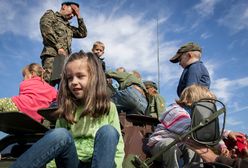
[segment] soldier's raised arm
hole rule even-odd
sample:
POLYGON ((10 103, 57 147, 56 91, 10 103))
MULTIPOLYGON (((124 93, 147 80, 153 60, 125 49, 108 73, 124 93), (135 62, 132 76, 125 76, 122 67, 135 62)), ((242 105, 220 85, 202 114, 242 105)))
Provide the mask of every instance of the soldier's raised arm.
POLYGON ((87 36, 87 29, 86 27, 83 19, 80 15, 80 10, 78 6, 76 5, 71 5, 73 12, 73 14, 77 17, 78 23, 78 28, 73 26, 71 26, 71 28, 73 32, 73 37, 76 38, 83 38, 87 36))

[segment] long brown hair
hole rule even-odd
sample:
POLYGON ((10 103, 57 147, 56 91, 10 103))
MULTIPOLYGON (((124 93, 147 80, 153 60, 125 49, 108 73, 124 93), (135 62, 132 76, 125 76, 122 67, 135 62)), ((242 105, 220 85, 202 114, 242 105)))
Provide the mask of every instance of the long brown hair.
POLYGON ((95 118, 99 117, 105 114, 108 114, 110 107, 110 98, 107 92, 107 85, 105 75, 100 62, 96 55, 92 53, 86 53, 79 51, 81 52, 74 53, 70 56, 64 66, 62 77, 59 89, 58 100, 58 108, 57 112, 60 116, 65 118, 70 124, 75 123, 74 118, 74 113, 79 105, 83 105, 83 110, 80 117, 87 115, 89 115, 95 118), (66 68, 69 63, 76 60, 87 61, 87 67, 89 75, 89 80, 84 91, 84 95, 82 99, 78 100, 71 92, 68 85, 67 72, 66 68))

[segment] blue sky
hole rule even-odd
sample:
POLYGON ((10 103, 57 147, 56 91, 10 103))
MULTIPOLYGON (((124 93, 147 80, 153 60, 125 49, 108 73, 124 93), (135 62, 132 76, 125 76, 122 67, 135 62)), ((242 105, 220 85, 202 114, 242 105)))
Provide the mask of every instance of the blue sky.
MULTIPOLYGON (((137 70, 141 73, 144 80, 152 80, 157 81, 157 17, 159 25, 158 30, 159 48, 160 70, 160 91, 166 100, 167 105, 171 103, 177 98, 176 91, 177 85, 182 69, 178 64, 173 64, 169 62, 169 58, 174 55, 179 47, 186 42, 193 41, 199 43, 203 49, 203 53, 202 60, 210 72, 212 83, 210 89, 227 105, 227 128, 237 131, 241 131, 248 134, 247 126, 248 120, 248 74, 247 66, 248 58, 248 4, 247 0, 170 0, 89 0, 75 1, 80 4, 81 14, 85 21, 88 31, 88 35, 85 39, 73 40, 73 51, 83 50, 90 51, 93 43, 98 40, 104 42, 106 46, 105 59, 108 69, 114 69, 120 66, 124 66, 129 70, 137 70)), ((39 20, 43 13, 48 9, 59 10, 62 1, 52 0, 44 0, 40 1, 24 0, 13 1, 0 0, 0 74, 0 97, 10 97, 18 94, 19 83, 22 81, 21 70, 26 64, 33 62, 41 63, 39 56, 43 47, 39 27, 39 20)), ((71 24, 77 24, 74 19, 71 24)))

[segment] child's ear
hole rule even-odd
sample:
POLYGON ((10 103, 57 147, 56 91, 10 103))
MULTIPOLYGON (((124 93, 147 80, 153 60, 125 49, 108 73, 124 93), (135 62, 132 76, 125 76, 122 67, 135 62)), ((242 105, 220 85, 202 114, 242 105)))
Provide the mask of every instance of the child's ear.
POLYGON ((193 56, 191 52, 189 52, 187 53, 189 58, 192 58, 193 56))
POLYGON ((66 10, 64 9, 68 6, 64 4, 60 7, 64 10, 66 10))
POLYGON ((32 78, 32 74, 28 73, 24 75, 26 76, 23 77, 23 80, 31 79, 32 78))
POLYGON ((33 77, 37 76, 37 73, 33 72, 31 74, 32 78, 33 77))

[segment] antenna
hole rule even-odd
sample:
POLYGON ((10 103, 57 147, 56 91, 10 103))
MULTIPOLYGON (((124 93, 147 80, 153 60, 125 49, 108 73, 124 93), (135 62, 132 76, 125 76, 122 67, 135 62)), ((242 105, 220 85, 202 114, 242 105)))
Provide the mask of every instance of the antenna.
POLYGON ((158 91, 160 94, 160 67, 159 52, 159 35, 158 37, 159 33, 159 28, 158 17, 158 13, 157 16, 157 20, 156 18, 157 22, 157 77, 158 91))

